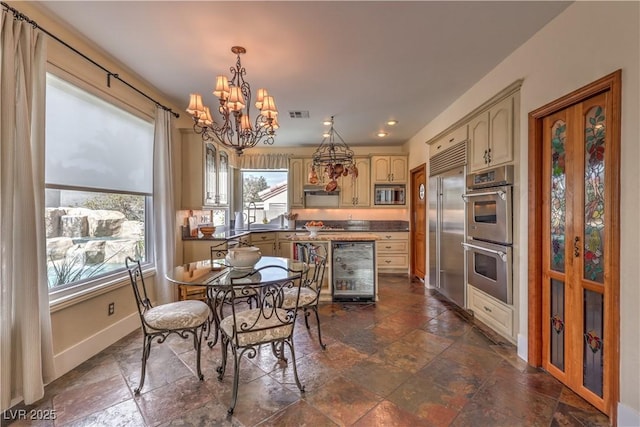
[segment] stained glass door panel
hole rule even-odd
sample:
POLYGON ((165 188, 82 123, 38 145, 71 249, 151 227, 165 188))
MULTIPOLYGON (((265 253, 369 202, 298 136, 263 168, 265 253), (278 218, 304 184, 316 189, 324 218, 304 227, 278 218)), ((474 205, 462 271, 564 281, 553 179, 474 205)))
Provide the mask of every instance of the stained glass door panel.
POLYGON ((543 318, 546 324, 543 328, 543 367, 553 375, 601 410, 605 410, 606 388, 605 384, 607 328, 605 306, 606 295, 607 249, 608 228, 606 175, 607 157, 607 93, 603 93, 548 116, 543 121, 544 136, 543 165, 543 228, 543 318))

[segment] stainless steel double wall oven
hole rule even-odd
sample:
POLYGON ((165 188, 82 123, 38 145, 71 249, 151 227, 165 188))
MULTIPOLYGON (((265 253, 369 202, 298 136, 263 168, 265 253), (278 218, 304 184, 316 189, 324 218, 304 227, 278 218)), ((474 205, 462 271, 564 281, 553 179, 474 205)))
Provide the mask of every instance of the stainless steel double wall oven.
POLYGON ((490 295, 508 304, 513 304, 512 266, 513 222, 512 201, 513 173, 513 164, 467 175, 466 180, 467 191, 463 196, 466 203, 466 219, 467 241, 462 244, 467 251, 467 279, 468 283, 490 295))

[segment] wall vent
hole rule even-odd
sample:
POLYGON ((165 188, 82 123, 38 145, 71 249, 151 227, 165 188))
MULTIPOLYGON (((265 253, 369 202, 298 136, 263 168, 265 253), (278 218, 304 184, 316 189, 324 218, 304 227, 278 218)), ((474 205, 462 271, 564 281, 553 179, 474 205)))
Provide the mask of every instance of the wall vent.
POLYGON ((309 111, 289 111, 290 118, 295 119, 309 118, 309 111))

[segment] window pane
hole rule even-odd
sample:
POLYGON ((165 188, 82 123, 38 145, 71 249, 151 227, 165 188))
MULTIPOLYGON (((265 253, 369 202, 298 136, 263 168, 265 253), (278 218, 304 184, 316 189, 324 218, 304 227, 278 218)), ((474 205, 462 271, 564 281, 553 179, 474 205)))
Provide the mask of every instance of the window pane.
POLYGON ((146 197, 137 195, 75 191, 69 190, 45 189, 45 204, 47 263, 49 287, 52 288, 96 277, 125 267, 125 258, 128 256, 145 261, 146 197))
POLYGON ((243 170, 242 172, 243 190, 242 194, 243 204, 245 210, 250 202, 256 203, 256 214, 251 210, 249 218, 251 222, 279 224, 280 220, 279 215, 283 214, 287 212, 287 201, 288 197, 287 188, 287 171, 279 171, 243 170))
POLYGON ((115 190, 151 194, 152 188, 153 124, 145 121, 92 95, 85 91, 50 74, 47 74, 46 115, 46 164, 45 177, 47 184, 53 185, 115 190))

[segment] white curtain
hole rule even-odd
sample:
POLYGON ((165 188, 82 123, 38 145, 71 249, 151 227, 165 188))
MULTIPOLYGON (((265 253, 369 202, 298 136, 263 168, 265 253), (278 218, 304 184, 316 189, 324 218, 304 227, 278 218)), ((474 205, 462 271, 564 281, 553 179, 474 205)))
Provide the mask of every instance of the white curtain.
POLYGON ((53 352, 46 264, 45 231, 44 217, 45 89, 46 40, 44 34, 27 22, 14 20, 10 12, 2 12, 0 27, 0 327, 0 397, 2 410, 8 409, 12 400, 23 398, 27 405, 44 397, 44 384, 54 380, 53 352))
POLYGON ((283 154, 272 153, 268 154, 249 154, 245 153, 237 157, 235 166, 239 169, 262 169, 266 170, 273 169, 288 169, 289 165, 289 154, 283 154))
POLYGON ((157 106, 155 121, 153 175, 153 203, 154 233, 156 275, 155 279, 158 303, 166 303, 174 300, 175 290, 171 284, 166 280, 165 276, 168 269, 173 268, 175 263, 175 217, 176 213, 173 196, 171 155, 172 137, 171 113, 157 106))

